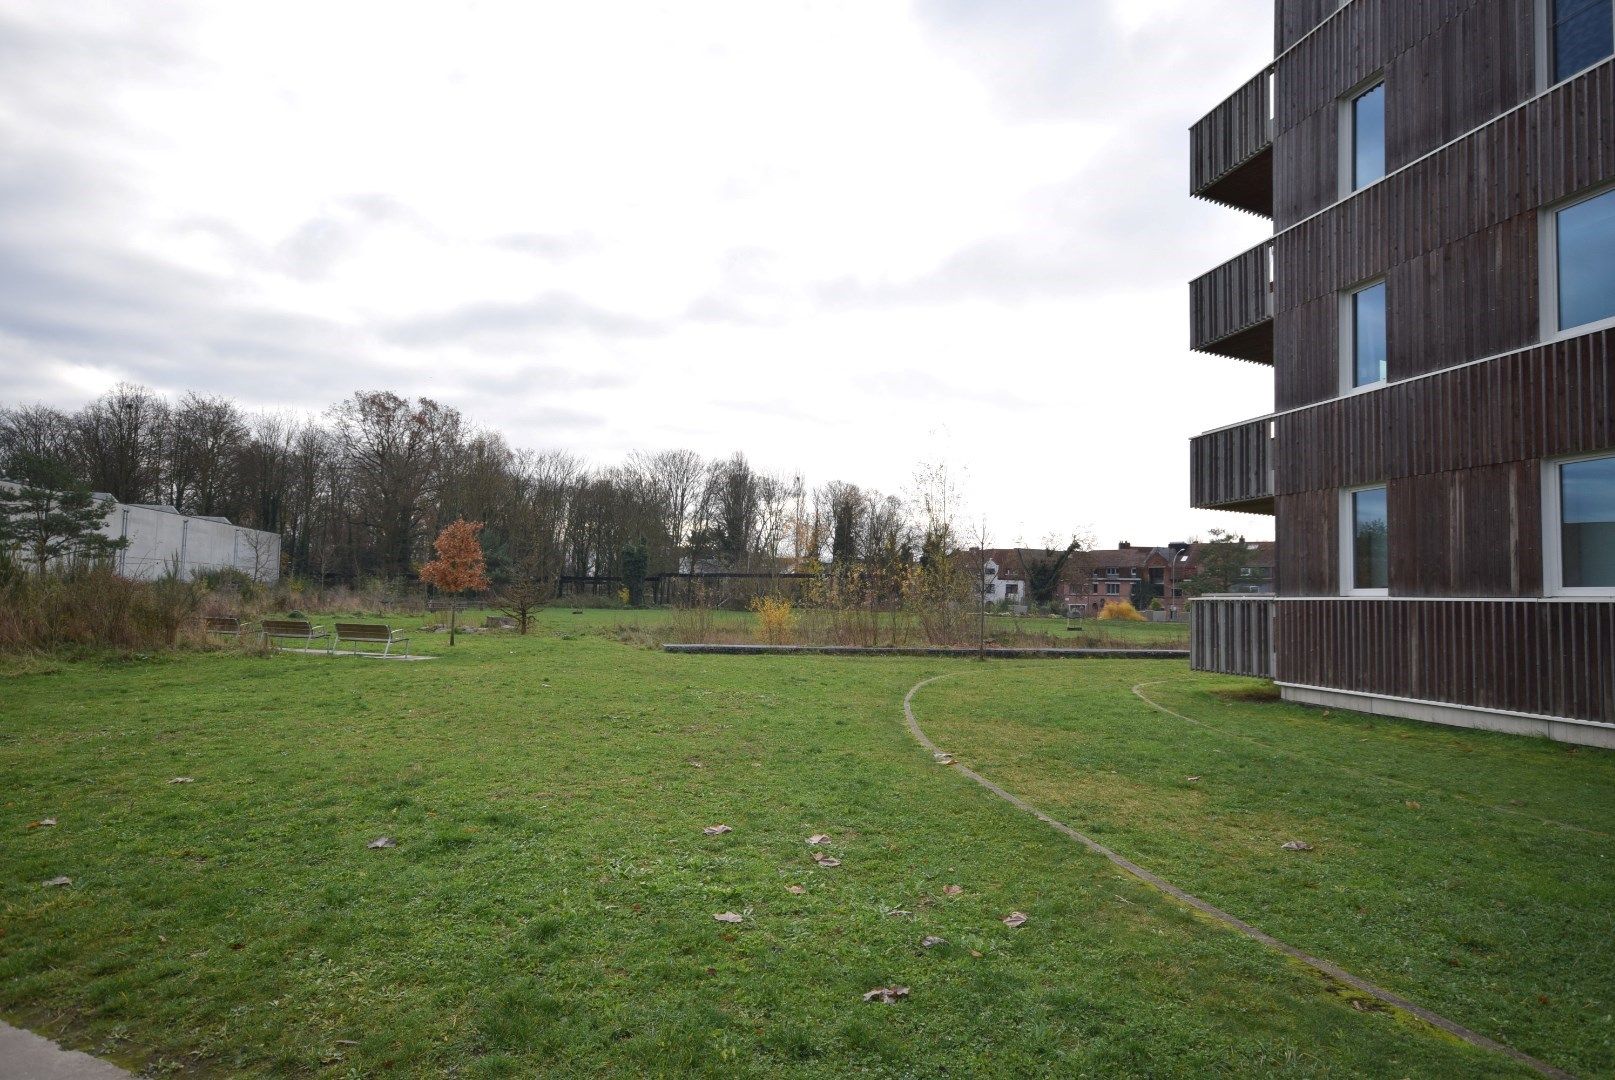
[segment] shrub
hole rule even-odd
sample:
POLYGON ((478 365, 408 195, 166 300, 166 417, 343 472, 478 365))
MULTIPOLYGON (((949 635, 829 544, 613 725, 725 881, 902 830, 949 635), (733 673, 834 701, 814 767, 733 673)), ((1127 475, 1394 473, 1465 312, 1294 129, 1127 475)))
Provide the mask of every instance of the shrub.
POLYGON ((758 615, 759 633, 765 643, 776 645, 790 644, 794 635, 795 615, 791 602, 783 597, 760 597, 752 600, 749 608, 758 615))
POLYGON ((1103 620, 1138 621, 1146 621, 1145 617, 1137 611, 1130 601, 1108 601, 1096 618, 1103 620))
POLYGON ((172 648, 200 606, 203 590, 195 584, 170 577, 148 582, 123 579, 104 567, 42 575, 14 572, 0 574, 0 651, 40 650, 72 646, 139 650, 172 648))

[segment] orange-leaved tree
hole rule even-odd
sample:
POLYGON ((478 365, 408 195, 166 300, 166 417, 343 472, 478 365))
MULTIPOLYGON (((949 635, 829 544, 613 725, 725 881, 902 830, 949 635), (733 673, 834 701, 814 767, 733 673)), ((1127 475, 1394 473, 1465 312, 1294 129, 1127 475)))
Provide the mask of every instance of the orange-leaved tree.
POLYGON ((478 536, 484 524, 457 519, 442 529, 433 545, 438 557, 420 568, 420 579, 450 596, 450 646, 455 640, 456 595, 467 591, 486 589, 488 585, 484 556, 478 536))

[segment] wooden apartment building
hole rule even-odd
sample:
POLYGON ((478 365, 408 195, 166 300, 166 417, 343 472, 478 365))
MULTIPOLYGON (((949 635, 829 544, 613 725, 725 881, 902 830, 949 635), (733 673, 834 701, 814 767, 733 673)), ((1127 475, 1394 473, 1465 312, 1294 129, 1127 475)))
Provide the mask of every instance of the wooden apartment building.
POLYGON ((1191 283, 1193 349, 1273 367, 1273 413, 1211 431, 1192 440, 1193 504, 1276 515, 1276 596, 1196 601, 1193 633, 1196 668, 1272 677, 1291 700, 1615 747, 1615 0, 1276 0, 1276 59, 1192 128, 1192 195, 1273 219, 1274 236, 1191 283))

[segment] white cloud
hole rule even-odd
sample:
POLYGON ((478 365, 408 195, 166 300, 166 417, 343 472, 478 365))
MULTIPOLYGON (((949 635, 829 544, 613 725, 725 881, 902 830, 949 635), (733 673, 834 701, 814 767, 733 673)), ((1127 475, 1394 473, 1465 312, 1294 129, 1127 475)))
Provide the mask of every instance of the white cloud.
POLYGON ((971 469, 974 504, 1004 540, 1093 525, 1100 539, 1164 540, 1227 521, 1264 536, 1271 522, 1187 510, 1187 436, 1271 408, 1267 371, 1187 353, 1187 279, 1260 239, 1262 223, 1187 199, 1187 126, 1264 62, 1271 6, 1256 0, 1209 6, 1178 0, 805 0, 587 4, 478 3, 78 4, 20 0, 0 21, 0 397, 70 405, 118 378, 232 394, 248 405, 317 409, 362 385, 433 394, 524 445, 564 445, 604 461, 638 446, 684 445, 897 490, 919 460, 945 452, 971 469))

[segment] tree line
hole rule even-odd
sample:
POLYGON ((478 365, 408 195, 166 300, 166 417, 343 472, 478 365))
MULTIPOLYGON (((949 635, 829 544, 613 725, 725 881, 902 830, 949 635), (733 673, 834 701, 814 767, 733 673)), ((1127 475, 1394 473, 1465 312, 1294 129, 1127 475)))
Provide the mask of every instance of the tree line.
POLYGON ((566 451, 517 449, 497 432, 473 426, 456 409, 425 397, 412 399, 387 391, 359 391, 316 416, 247 411, 228 398, 187 392, 175 402, 145 387, 121 384, 72 413, 40 405, 0 407, 0 478, 49 469, 126 503, 157 503, 281 534, 284 572, 324 583, 408 579, 430 555, 429 544, 445 525, 458 519, 481 522, 489 576, 495 584, 574 577, 622 577, 625 563, 634 576, 693 570, 764 573, 821 563, 905 566, 952 553, 946 479, 910 502, 842 481, 809 488, 800 475, 759 470, 741 453, 714 460, 688 450, 636 451, 617 465, 595 466, 566 451))

